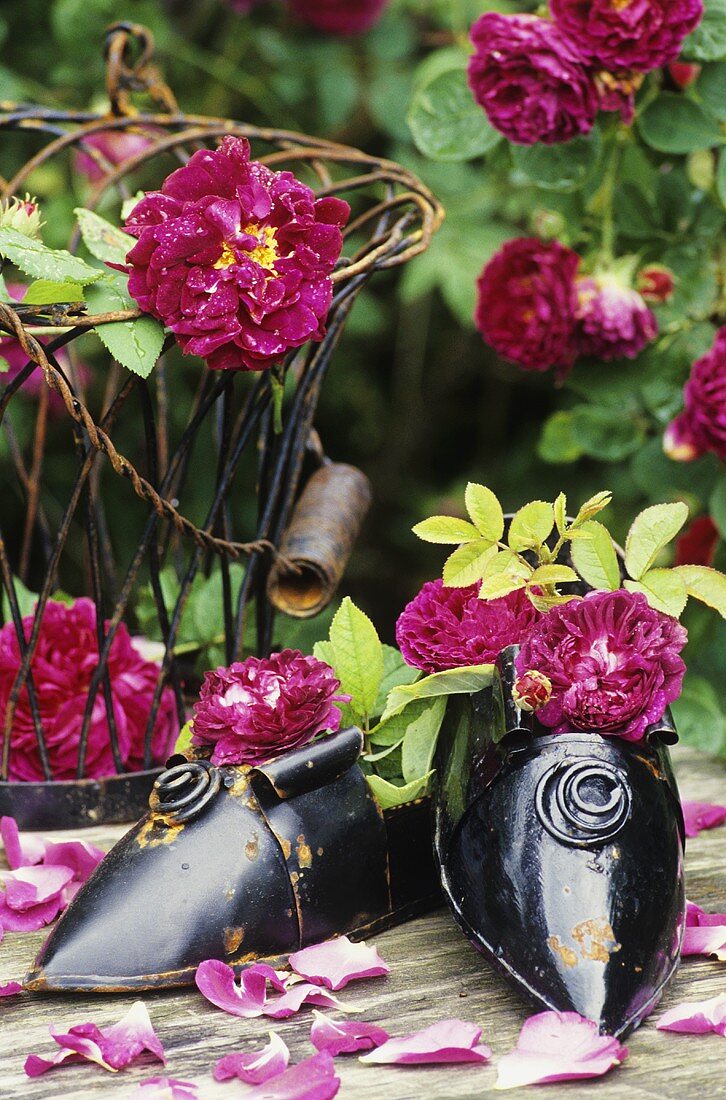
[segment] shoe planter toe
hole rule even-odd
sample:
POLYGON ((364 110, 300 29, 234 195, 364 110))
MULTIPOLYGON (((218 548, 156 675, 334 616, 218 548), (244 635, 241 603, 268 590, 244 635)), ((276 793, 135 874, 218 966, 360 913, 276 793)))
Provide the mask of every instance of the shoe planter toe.
POLYGON ((382 814, 357 763, 363 738, 358 730, 349 728, 255 768, 222 766, 175 757, 156 783, 150 800, 151 810, 107 855, 52 931, 27 978, 26 989, 53 991, 118 991, 192 984, 198 963, 214 957, 238 968, 258 959, 275 960, 303 946, 343 933, 362 935, 407 918, 436 904, 440 896, 430 845, 430 806, 425 801, 382 814))
POLYGON ((523 994, 539 1008, 575 1011, 597 1022, 601 1030, 619 1036, 636 1026, 654 1007, 677 966, 684 924, 683 831, 680 805, 664 738, 672 741, 673 727, 667 722, 638 743, 581 731, 552 735, 514 706, 509 688, 511 664, 506 654, 496 688, 458 701, 448 712, 439 750, 441 783, 438 795, 436 846, 444 893, 462 930, 478 950, 523 994))

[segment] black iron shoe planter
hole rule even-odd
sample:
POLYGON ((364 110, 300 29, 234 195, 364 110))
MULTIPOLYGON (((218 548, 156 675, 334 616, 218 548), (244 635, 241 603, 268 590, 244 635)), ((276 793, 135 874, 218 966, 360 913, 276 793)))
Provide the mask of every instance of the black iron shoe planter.
POLYGON ((258 959, 275 961, 297 949, 341 933, 360 936, 406 919, 438 903, 440 892, 431 851, 431 817, 428 799, 381 813, 358 765, 363 739, 359 729, 349 728, 288 752, 261 766, 213 766, 207 760, 176 757, 154 785, 149 812, 107 855, 51 933, 24 984, 28 989, 47 991, 118 991, 191 984, 199 961, 214 957, 238 968, 258 959))
POLYGON ((636 1026, 656 1004, 678 964, 684 924, 683 821, 666 745, 676 739, 668 716, 637 743, 578 730, 555 735, 517 707, 512 695, 515 647, 503 652, 494 688, 451 702, 440 738, 435 845, 445 897, 466 937, 517 990, 539 1008, 574 1011, 597 1022, 602 1030, 620 1036, 636 1026))

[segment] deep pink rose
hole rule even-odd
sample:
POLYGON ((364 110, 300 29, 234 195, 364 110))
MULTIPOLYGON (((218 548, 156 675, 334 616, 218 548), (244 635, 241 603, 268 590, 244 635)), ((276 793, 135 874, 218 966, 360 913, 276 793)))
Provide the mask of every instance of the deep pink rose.
MULTIPOLYGON (((8 363, 8 369, 0 373, 0 389, 12 381, 28 363, 28 359, 19 342, 13 337, 0 338, 0 356, 8 363)), ((21 386, 21 392, 36 399, 47 385, 40 367, 37 366, 21 386)), ((53 390, 49 390, 49 412, 56 417, 65 413, 65 406, 60 395, 53 390)), ((66 348, 60 348, 53 355, 66 376, 70 381, 70 360, 66 348)), ((27 289, 24 285, 11 282, 6 284, 10 294, 16 301, 20 302, 27 289)), ((78 363, 76 377, 84 386, 90 378, 90 371, 86 364, 78 363)), ((46 345, 50 337, 39 337, 39 343, 46 345)))
MULTIPOLYGON (((98 648, 95 604, 83 597, 70 606, 52 600, 46 605, 36 651, 31 666, 54 780, 76 778, 79 739, 90 682, 98 663, 98 648)), ((144 735, 159 671, 158 665, 142 658, 134 647, 126 627, 122 623, 112 643, 108 663, 115 721, 122 761, 129 772, 143 768, 144 735)), ((16 709, 11 735, 10 780, 41 781, 45 778, 41 765, 28 694, 24 686, 16 709)), ((96 778, 115 774, 103 690, 99 690, 95 702, 87 742, 86 777, 96 778)), ((21 663, 19 646, 12 622, 0 629, 0 715, 4 716, 12 686, 21 663)), ((152 746, 154 762, 163 761, 173 746, 178 730, 172 689, 164 688, 154 728, 152 746)), ((30 615, 22 621, 26 638, 30 636, 33 621, 30 615)))
POLYGON ((196 151, 187 164, 167 177, 160 191, 150 192, 134 206, 125 228, 140 239, 128 256, 130 267, 129 291, 143 309, 160 319, 173 331, 185 352, 205 358, 212 369, 264 370, 281 360, 288 350, 322 338, 332 297, 331 275, 342 249, 341 229, 350 214, 348 204, 336 198, 315 199, 313 191, 288 172, 276 172, 251 159, 248 140, 227 135, 217 149, 196 151))
POLYGON ((519 238, 506 243, 485 266, 479 278, 475 323, 484 340, 500 355, 528 370, 543 371, 554 366, 565 372, 572 366, 577 352, 575 331, 577 302, 575 279, 579 263, 578 255, 555 240, 544 242, 536 238, 519 238))
POLYGON ((229 667, 206 672, 198 701, 194 707, 193 740, 196 745, 215 745, 211 759, 213 764, 257 764, 290 749, 306 744, 322 731, 337 731, 342 716, 335 703, 350 699, 338 692, 340 685, 332 669, 322 661, 288 648, 267 658, 250 657, 229 667))
POLYGON ((126 130, 106 130, 88 135, 83 141, 83 146, 87 146, 100 153, 101 162, 82 147, 77 150, 75 156, 75 170, 86 177, 92 183, 96 183, 117 166, 139 154, 153 144, 153 139, 147 135, 126 130), (108 162, 108 167, 104 169, 102 161, 108 162))
POLYGON ((484 600, 478 598, 478 584, 462 588, 446 587, 440 578, 426 583, 398 618, 396 629, 397 644, 407 664, 429 673, 457 667, 493 662, 505 646, 519 642, 540 616, 527 596, 520 590, 498 599, 484 600))
POLYGON ((580 277, 576 282, 578 302, 578 336, 581 354, 591 356, 606 361, 624 357, 634 359, 644 347, 654 339, 658 331, 656 318, 639 293, 614 276, 580 277))
POLYGON ((712 349, 693 364, 689 379, 684 388, 685 409, 669 426, 664 437, 664 446, 667 454, 675 460, 690 461, 707 452, 713 452, 722 461, 726 462, 726 325, 717 333, 712 349))
POLYGON ((686 665, 679 655, 687 639, 687 631, 673 618, 651 608, 642 594, 620 590, 612 592, 596 591, 548 611, 526 636, 515 664, 520 675, 533 668, 546 675, 552 684, 552 699, 536 714, 541 723, 559 733, 573 728, 615 735, 631 740, 641 739, 647 726, 661 718, 667 705, 679 696, 686 665))
POLYGON ((684 39, 699 23, 703 10, 702 0, 552 0, 550 7, 557 27, 569 38, 583 59, 613 72, 631 69, 646 72, 664 65, 678 56, 684 39))
POLYGON ((475 51, 469 62, 468 79, 474 98, 483 109, 492 125, 514 143, 528 145, 540 142, 547 144, 565 142, 592 129, 597 111, 597 94, 590 72, 584 65, 573 43, 567 40, 550 21, 530 15, 504 15, 486 12, 473 25, 470 32, 475 51))
POLYGON ((356 35, 369 30, 378 19, 390 0, 314 0, 289 0, 290 9, 301 19, 316 29, 332 34, 341 35, 356 35))

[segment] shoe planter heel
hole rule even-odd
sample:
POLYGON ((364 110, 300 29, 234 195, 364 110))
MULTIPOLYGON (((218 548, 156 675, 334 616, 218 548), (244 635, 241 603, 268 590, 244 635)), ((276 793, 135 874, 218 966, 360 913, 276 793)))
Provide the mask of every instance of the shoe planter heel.
POLYGON ((677 739, 669 714, 638 743, 581 731, 554 735, 517 707, 512 696, 515 646, 503 651, 494 688, 450 702, 438 749, 439 774, 435 842, 444 893, 455 917, 468 939, 515 988, 539 1008, 575 1011, 597 1022, 602 1031, 620 1036, 637 1026, 657 1003, 678 964, 684 925, 683 851, 684 833, 680 804, 666 745, 677 739))
POLYGON ((428 799, 382 814, 357 763, 363 743, 360 731, 351 727, 256 767, 220 766, 176 756, 154 785, 149 813, 116 844, 78 894, 45 943, 25 983, 27 989, 50 991, 119 991, 191 984, 199 962, 214 957, 238 968, 256 960, 274 961, 301 947, 343 933, 360 936, 404 920, 439 903, 440 893, 430 845, 431 815, 428 799))

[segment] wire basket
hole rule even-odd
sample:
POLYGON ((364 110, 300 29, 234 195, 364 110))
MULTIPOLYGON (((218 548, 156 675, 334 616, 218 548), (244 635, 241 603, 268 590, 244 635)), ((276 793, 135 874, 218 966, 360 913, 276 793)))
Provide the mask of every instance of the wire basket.
MULTIPOLYGON (((170 337, 153 376, 145 381, 111 361, 102 386, 79 367, 75 341, 97 325, 139 317, 135 309, 90 316, 83 302, 40 305, 0 303, 0 331, 18 341, 28 360, 0 395, 0 418, 6 439, 5 490, 21 500, 25 519, 6 531, 0 518, 0 563, 5 619, 13 624, 20 658, 3 717, 0 765, 0 812, 14 815, 22 826, 47 828, 132 819, 141 811, 159 764, 152 739, 160 707, 171 691, 178 725, 184 725, 195 678, 179 640, 185 609, 195 585, 215 574, 219 580, 217 597, 208 601, 206 612, 219 626, 219 655, 228 664, 251 650, 265 655, 273 645, 274 601, 293 614, 319 609, 333 595, 367 499, 365 489, 351 490, 349 466, 338 485, 313 426, 321 387, 354 300, 374 272, 400 266, 426 249, 443 213, 428 189, 404 167, 319 138, 222 119, 183 114, 153 64, 153 37, 143 26, 119 22, 109 29, 105 43, 109 112, 49 110, 32 105, 0 105, 0 127, 7 142, 13 132, 41 145, 10 180, 0 180, 1 198, 21 194, 52 160, 86 154, 99 169, 86 207, 103 209, 132 197, 141 183, 153 187, 194 152, 229 134, 249 139, 254 157, 274 169, 287 168, 310 184, 317 196, 346 196, 353 209, 342 256, 332 276, 334 291, 324 339, 289 353, 278 372, 242 373, 210 370, 193 358, 172 371, 168 359, 177 353, 170 337), (98 654, 84 699, 73 775, 54 769, 34 665, 44 614, 69 571, 79 580, 70 587, 95 601, 98 654), (142 587, 150 604, 158 645, 158 673, 146 719, 143 754, 132 771, 122 752, 111 659, 115 641, 132 622, 142 587), (324 537, 330 565, 325 592, 296 610, 279 602, 280 587, 290 597, 306 568, 286 557, 295 507, 316 468, 325 469, 325 491, 308 493, 304 510, 309 538, 324 537), (89 729, 103 707, 112 768, 107 776, 89 775, 89 729), (92 137, 110 131, 144 135, 143 147, 119 164, 111 164, 92 137), (44 381, 33 404, 34 424, 20 440, 12 416, 25 383, 42 373, 44 381), (48 439, 68 427, 70 447, 61 472, 47 478, 48 439), (14 763, 22 737, 25 753, 30 736, 43 777, 18 781, 14 763), (35 577, 38 601, 23 626, 22 585, 35 577), (275 384, 286 383, 282 427, 273 414, 275 384), (202 501, 191 491, 201 469, 214 469, 202 501), (118 525, 135 534, 131 553, 120 553, 118 525), (185 405, 176 382, 183 374, 190 390, 185 405), (149 109, 137 109, 131 95, 139 94, 149 109), (20 730, 18 707, 25 707, 27 720, 20 730), (279 586, 281 569, 290 583, 279 586)), ((68 249, 77 250, 80 235, 74 231, 68 249)))

